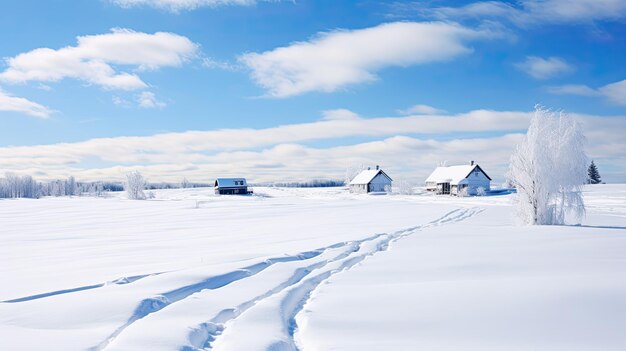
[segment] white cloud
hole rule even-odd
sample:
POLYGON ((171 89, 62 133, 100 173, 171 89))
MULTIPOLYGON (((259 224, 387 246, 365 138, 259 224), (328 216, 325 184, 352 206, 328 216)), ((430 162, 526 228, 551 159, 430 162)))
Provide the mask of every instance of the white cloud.
POLYGON ((515 64, 516 67, 536 79, 548 79, 560 75, 574 71, 575 67, 560 58, 556 57, 543 58, 535 56, 527 56, 526 61, 515 64))
POLYGON ((236 71, 240 69, 241 68, 237 65, 226 61, 220 61, 210 58, 206 57, 202 59, 202 66, 209 69, 220 69, 228 71, 236 71))
POLYGON ((13 96, 4 92, 0 89, 0 111, 13 112, 21 113, 35 117, 42 118, 49 118, 54 111, 47 107, 38 103, 29 100, 24 98, 18 97, 13 96))
POLYGON ((249 53, 241 56, 239 60, 252 70, 252 77, 257 84, 266 89, 269 96, 278 97, 286 97, 314 91, 331 92, 349 85, 377 80, 376 72, 387 67, 401 67, 449 60, 473 51, 466 43, 475 40, 497 38, 504 36, 501 32, 485 29, 473 29, 452 23, 434 22, 395 22, 358 30, 338 30, 327 33, 321 33, 309 41, 294 43, 288 46, 261 53, 249 53))
MULTIPOLYGON (((199 181, 205 181, 222 174, 243 174, 256 181, 323 178, 341 178, 347 166, 358 164, 380 164, 395 174, 403 172, 419 181, 440 161, 447 160, 453 163, 466 162, 473 159, 488 167, 488 173, 497 178, 502 178, 510 155, 522 132, 527 128, 531 113, 479 110, 452 116, 420 116, 321 121, 262 129, 234 129, 160 134, 142 137, 99 138, 75 143, 0 148, 0 169, 22 173, 39 174, 43 177, 59 177, 71 174, 86 180, 121 178, 127 169, 138 168, 153 180, 178 181, 184 176, 199 181), (493 131, 494 137, 478 138, 459 138, 450 140, 418 139, 409 134, 476 132, 474 131, 493 131), (301 145, 314 140, 362 137, 376 138, 375 141, 323 148, 301 145), (98 159, 107 167, 98 169, 91 168, 98 159)), ((573 115, 585 124, 590 156, 597 159, 613 160, 617 170, 626 174, 626 168, 620 164, 626 144, 623 134, 626 129, 626 116, 605 117, 573 115)))
POLYGON ((479 18, 490 17, 497 17, 504 18, 520 26, 537 25, 559 23, 591 23, 595 21, 610 20, 621 20, 626 18, 626 2, 622 0, 519 0, 518 5, 497 1, 484 1, 472 3, 461 7, 442 7, 426 9, 421 9, 423 13, 439 18, 462 18, 475 17, 479 18))
POLYGON ((167 105, 164 102, 157 100, 155 94, 151 92, 145 91, 137 95, 137 98, 138 106, 142 108, 163 108, 167 105))
MULTIPOLYGON (((463 163, 473 159, 481 163, 493 178, 503 179, 511 152, 527 127, 531 116, 531 112, 504 112, 479 110, 452 116, 421 116, 322 121, 260 129, 234 129, 161 134, 143 137, 121 137, 93 139, 76 143, 0 148, 0 168, 47 178, 64 177, 72 174, 83 180, 120 179, 128 169, 138 169, 155 181, 178 181, 184 177, 198 181, 208 181, 215 176, 242 174, 254 181, 324 178, 342 178, 347 167, 357 164, 380 164, 394 175, 410 177, 417 183, 422 182, 432 167, 445 159, 452 163, 463 163), (452 132, 469 131, 495 131, 494 137, 474 138, 454 138, 450 140, 420 139, 406 135, 413 133, 444 133, 448 130, 452 132), (301 145, 312 140, 345 138, 366 136, 374 141, 325 148, 301 145), (102 160, 104 167, 93 169, 94 160, 102 160)), ((595 159, 602 159, 615 165, 614 171, 626 174, 626 169, 620 160, 626 160, 626 142, 621 131, 626 130, 626 116, 599 117, 573 114, 575 118, 582 122, 589 142, 588 154, 595 159)))
POLYGON ((109 0, 113 3, 122 7, 129 8, 127 7, 147 6, 174 12, 178 12, 182 10, 193 10, 202 7, 215 7, 233 5, 248 6, 256 4, 257 0, 109 0))
POLYGON ((624 80, 608 84, 599 88, 595 89, 585 85, 568 85, 547 87, 547 91, 551 93, 565 95, 594 96, 603 97, 615 104, 622 105, 626 105, 626 79, 624 80))
POLYGON ((568 84, 570 85, 552 86, 546 88, 548 92, 555 94, 564 95, 569 95, 590 96, 596 96, 600 95, 599 92, 585 85, 573 84, 568 84))
POLYGON ((60 163, 75 165, 86 159, 97 159, 118 164, 206 162, 208 155, 215 152, 224 153, 245 154, 251 150, 276 145, 355 137, 390 137, 414 133, 427 134, 486 131, 516 131, 526 129, 531 114, 523 112, 502 112, 483 110, 478 110, 453 116, 419 116, 320 121, 309 123, 287 125, 261 129, 229 129, 158 134, 150 136, 135 137, 98 138, 81 142, 47 145, 0 148, 0 167, 12 167, 29 164, 34 159, 39 166, 49 162, 50 167, 60 163))
POLYGON ((129 101, 119 96, 112 96, 112 100, 113 104, 117 106, 128 107, 131 105, 129 101))
POLYGON ((608 99, 614 103, 622 105, 626 105, 626 79, 621 81, 609 84, 599 88, 599 92, 608 99))
POLYGON ((332 110, 326 110, 322 111, 323 118, 321 119, 326 120, 356 120, 360 119, 360 116, 354 112, 347 109, 334 109, 332 110))
POLYGON ((29 81, 50 82, 59 81, 66 78, 74 78, 109 89, 133 90, 147 87, 147 85, 136 73, 120 72, 113 66, 128 66, 139 70, 156 69, 168 66, 178 66, 196 54, 198 46, 185 37, 173 33, 159 32, 152 34, 143 33, 125 29, 113 29, 111 33, 76 37, 79 44, 58 49, 40 48, 6 59, 8 68, 0 74, 0 80, 9 83, 24 83, 29 81))
POLYGON ((45 91, 51 91, 52 89, 53 88, 48 85, 40 83, 37 87, 37 89, 45 91))
POLYGON ((417 104, 419 105, 414 105, 404 110, 397 110, 398 113, 404 115, 425 114, 429 115, 446 113, 446 111, 441 109, 436 108, 431 106, 422 104, 417 104))

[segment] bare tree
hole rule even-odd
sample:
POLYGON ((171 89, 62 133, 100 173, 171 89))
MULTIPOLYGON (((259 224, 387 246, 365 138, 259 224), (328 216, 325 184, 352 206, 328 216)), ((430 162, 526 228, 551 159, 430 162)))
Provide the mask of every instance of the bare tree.
POLYGON ((397 193, 403 195, 412 195, 413 193, 413 188, 411 184, 407 181, 404 179, 398 179, 400 180, 394 182, 394 187, 397 189, 397 193))

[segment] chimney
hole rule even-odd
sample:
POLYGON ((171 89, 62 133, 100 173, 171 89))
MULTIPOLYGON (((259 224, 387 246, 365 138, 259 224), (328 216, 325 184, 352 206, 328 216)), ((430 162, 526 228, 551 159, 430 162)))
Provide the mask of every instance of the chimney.
POLYGON ((474 161, 472 160, 470 164, 472 167, 474 165, 474 161))
POLYGON ((379 165, 376 165, 376 170, 379 170, 379 165))

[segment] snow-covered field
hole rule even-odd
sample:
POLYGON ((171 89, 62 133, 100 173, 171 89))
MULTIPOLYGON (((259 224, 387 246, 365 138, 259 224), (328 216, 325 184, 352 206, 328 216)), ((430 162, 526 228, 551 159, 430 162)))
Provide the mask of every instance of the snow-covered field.
POLYGON ((89 197, 0 200, 0 350, 426 350, 626 350, 626 185, 599 185, 586 188, 587 217, 580 226, 516 226, 509 196, 462 198, 423 196, 391 196, 351 195, 341 188, 311 189, 255 188, 256 196, 214 196, 209 189, 161 190, 152 201, 130 201, 120 195, 105 199, 89 197))

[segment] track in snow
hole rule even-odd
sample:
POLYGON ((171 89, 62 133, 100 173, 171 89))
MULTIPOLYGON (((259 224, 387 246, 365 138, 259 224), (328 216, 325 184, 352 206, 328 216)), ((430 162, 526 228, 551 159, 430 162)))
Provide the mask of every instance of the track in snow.
POLYGON ((147 277, 159 275, 168 272, 156 272, 147 274, 132 276, 118 278, 114 280, 102 283, 78 287, 59 290, 43 293, 16 298, 8 300, 0 301, 0 303, 16 303, 34 300, 36 300, 53 296, 94 289, 103 287, 109 285, 113 284, 118 285, 123 285, 132 283, 139 280, 147 277))
MULTIPOLYGON (((213 306, 209 315, 200 314, 193 322, 185 321, 186 325, 180 325, 177 331, 164 329, 164 333, 180 333, 188 341, 179 349, 183 351, 221 349, 235 339, 234 345, 239 341, 258 338, 254 348, 268 350, 299 350, 293 337, 297 329, 296 317, 315 289, 321 284, 336 274, 350 269, 368 257, 387 250, 391 243, 425 228, 458 222, 473 216, 483 210, 478 208, 455 209, 427 224, 409 228, 389 234, 377 234, 364 239, 337 243, 329 246, 293 255, 271 258, 236 270, 206 278, 200 281, 145 298, 138 303, 126 322, 118 326, 109 336, 95 344, 90 350, 134 349, 127 343, 129 335, 141 341, 142 331, 147 322, 176 323, 177 319, 171 317, 169 310, 197 305, 218 292, 236 291, 243 283, 256 288, 267 286, 264 290, 251 292, 250 296, 235 303, 219 305, 222 300, 216 299, 218 306, 213 306), (240 329, 246 330, 247 319, 259 313, 266 313, 276 319, 272 324, 279 327, 278 334, 284 336, 277 340, 269 334, 252 332, 243 334, 239 333, 240 329), (267 281, 273 276, 270 271, 284 269, 283 278, 267 281), (263 286, 257 283, 264 281, 263 286)), ((1 302, 8 303, 19 303, 57 295, 98 288, 111 284, 127 284, 155 275, 169 276, 177 271, 154 273, 122 278, 109 282, 22 297, 1 302)))
MULTIPOLYGON (((368 257, 382 251, 386 251, 391 243, 425 228, 457 222, 467 219, 483 211, 477 207, 468 209, 456 209, 425 225, 413 227, 390 234, 381 234, 360 241, 344 243, 353 245, 357 243, 357 248, 333 260, 319 264, 312 270, 307 270, 307 274, 286 284, 282 284, 253 300, 247 301, 236 308, 232 309, 233 313, 225 313, 216 316, 208 322, 198 326, 190 336, 191 344, 182 348, 181 351, 191 351, 212 349, 212 345, 228 326, 227 323, 233 324, 245 312, 257 308, 259 315, 266 315, 272 311, 281 311, 276 316, 282 326, 283 337, 275 341, 264 339, 263 333, 247 333, 246 338, 259 338, 252 342, 259 346, 264 345, 265 350, 299 350, 294 339, 294 334, 297 329, 296 316, 300 312, 314 290, 322 283, 334 275, 350 269, 368 257), (204 330, 204 338, 198 338, 198 330, 204 330)), ((223 336, 232 340, 224 341, 215 349, 235 350, 244 349, 248 346, 237 344, 244 339, 235 333, 223 336)))

